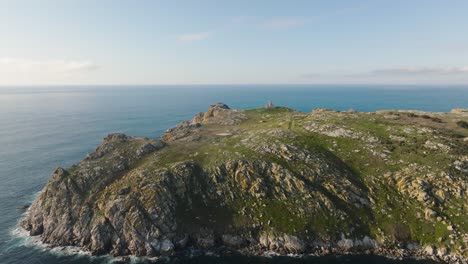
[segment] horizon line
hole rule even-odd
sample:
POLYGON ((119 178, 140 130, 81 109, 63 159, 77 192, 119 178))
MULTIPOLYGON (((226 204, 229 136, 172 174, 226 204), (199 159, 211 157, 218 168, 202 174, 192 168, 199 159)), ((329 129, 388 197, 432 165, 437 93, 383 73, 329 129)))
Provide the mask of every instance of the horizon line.
POLYGON ((83 87, 90 86, 99 87, 122 86, 120 87, 129 86, 137 86, 141 87, 156 86, 271 86, 281 86, 285 85, 300 86, 370 86, 374 85, 389 86, 464 86, 468 87, 468 83, 439 83, 380 83, 235 83, 231 84, 227 83, 209 83, 177 84, 170 83, 168 84, 134 84, 130 83, 128 84, 0 84, 0 88, 17 87, 83 87))

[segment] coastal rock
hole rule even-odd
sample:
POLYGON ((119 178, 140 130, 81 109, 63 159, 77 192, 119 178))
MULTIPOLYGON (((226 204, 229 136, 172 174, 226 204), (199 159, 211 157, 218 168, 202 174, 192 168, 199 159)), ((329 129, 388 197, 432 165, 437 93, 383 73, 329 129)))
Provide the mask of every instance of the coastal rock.
POLYGON ((442 257, 447 255, 449 251, 447 247, 441 247, 437 249, 437 255, 442 257))
POLYGON ((456 109, 452 109, 451 112, 451 113, 456 114, 468 114, 468 109, 458 108, 454 108, 456 109))
POLYGON ((421 249, 421 245, 420 247, 419 243, 408 243, 407 245, 407 249, 411 251, 421 250, 419 249, 421 249))
POLYGON ((433 247, 431 246, 426 246, 424 249, 424 253, 429 256, 431 256, 435 254, 435 251, 433 247))
POLYGON ((288 235, 284 235, 283 240, 284 238, 284 247, 290 252, 297 253, 301 253, 305 251, 306 247, 305 243, 297 237, 295 236, 288 235))
POLYGON ((185 138, 189 140, 193 140, 195 138, 191 137, 200 126, 200 123, 192 123, 188 121, 185 121, 180 123, 174 128, 168 129, 162 137, 163 142, 168 142, 183 139, 185 138))
POLYGON ((200 233, 196 234, 195 237, 196 245, 201 248, 204 249, 209 249, 214 247, 215 245, 215 238, 214 233, 212 230, 206 229, 202 229, 200 233))
POLYGON ((260 235, 259 240, 259 244, 264 248, 269 249, 270 247, 270 235, 266 233, 264 233, 260 235))
POLYGON ((366 249, 373 249, 378 248, 379 244, 376 240, 369 237, 368 236, 364 236, 364 238, 360 240, 358 239, 353 241, 354 247, 358 247, 366 249))
POLYGON ((164 239, 161 243, 160 247, 160 251, 161 253, 166 255, 168 254, 172 254, 175 248, 174 244, 168 239, 164 239))
POLYGON ((223 244, 229 247, 236 248, 240 248, 246 245, 247 241, 241 237, 236 235, 233 235, 226 234, 222 235, 222 240, 223 244))
POLYGON ((147 143, 143 145, 139 148, 137 149, 136 154, 139 157, 141 157, 159 149, 163 148, 165 145, 165 143, 163 141, 159 140, 155 140, 155 141, 151 143, 147 143))
POLYGON ((191 123, 194 124, 198 123, 207 124, 232 125, 237 124, 246 119, 246 116, 241 112, 237 110, 230 109, 226 104, 222 103, 217 103, 210 106, 207 112, 198 114, 192 119, 191 123))
POLYGON ((354 247, 354 243, 352 239, 348 239, 346 238, 342 235, 341 241, 340 239, 337 243, 337 245, 338 247, 345 251, 347 251, 353 248, 354 247))

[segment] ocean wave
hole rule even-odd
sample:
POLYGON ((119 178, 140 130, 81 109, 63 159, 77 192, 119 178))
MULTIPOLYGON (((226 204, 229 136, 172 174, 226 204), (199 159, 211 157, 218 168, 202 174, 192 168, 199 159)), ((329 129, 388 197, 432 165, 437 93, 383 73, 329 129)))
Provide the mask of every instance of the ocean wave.
MULTIPOLYGON (((10 235, 12 236, 11 247, 22 247, 20 246, 31 247, 37 249, 41 251, 47 252, 59 257, 62 256, 72 256, 93 257, 90 252, 81 249, 81 248, 73 246, 52 246, 48 244, 41 241, 40 236, 30 236, 27 230, 21 227, 18 223, 15 227, 10 230, 10 235)), ((99 258, 105 258, 109 256, 99 256, 99 258)))
MULTIPOLYGON (((97 256, 93 256, 91 252, 76 246, 54 246, 43 242, 40 236, 30 236, 29 232, 23 228, 20 224, 21 219, 24 219, 31 212, 29 207, 21 216, 14 227, 9 230, 11 238, 8 248, 25 247, 33 248, 42 252, 49 253, 56 257, 71 257, 74 259, 81 259, 86 258, 95 260, 99 260, 104 264, 120 263, 124 261, 133 264, 144 262, 146 260, 156 261, 158 258, 156 257, 151 258, 145 257, 128 256, 124 257, 115 257, 109 254, 97 256)), ((31 201, 34 201, 43 191, 43 190, 31 195, 31 201)))

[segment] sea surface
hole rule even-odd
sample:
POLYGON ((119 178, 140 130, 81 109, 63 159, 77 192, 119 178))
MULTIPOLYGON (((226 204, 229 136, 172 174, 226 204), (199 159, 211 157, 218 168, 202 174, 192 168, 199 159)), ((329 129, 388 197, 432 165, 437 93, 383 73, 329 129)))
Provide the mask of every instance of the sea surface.
MULTIPOLYGON (((0 263, 28 263, 112 263, 112 259, 108 257, 93 257, 61 250, 47 250, 32 239, 24 236, 17 224, 24 211, 16 208, 30 203, 46 183, 52 171, 58 166, 67 167, 79 161, 95 148, 108 133, 118 132, 153 138, 160 136, 166 129, 174 126, 181 121, 190 119, 197 113, 206 110, 211 103, 224 102, 232 108, 244 109, 261 107, 271 100, 274 104, 308 112, 315 108, 330 108, 340 110, 374 111, 381 109, 410 109, 445 112, 457 107, 468 108, 468 86, 340 86, 242 85, 211 85, 207 86, 92 86, 48 87, 0 87, 0 263)), ((397 261, 375 256, 337 256, 299 259, 295 258, 250 258, 233 256, 220 258, 215 257, 171 258, 168 263, 425 263, 424 261, 406 260, 397 261)))

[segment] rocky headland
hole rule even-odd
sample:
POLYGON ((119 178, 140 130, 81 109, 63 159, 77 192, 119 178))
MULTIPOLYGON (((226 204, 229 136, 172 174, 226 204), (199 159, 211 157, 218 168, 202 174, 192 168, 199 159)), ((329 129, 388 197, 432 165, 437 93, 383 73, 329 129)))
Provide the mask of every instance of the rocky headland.
POLYGON ((96 254, 148 256, 166 256, 189 249, 212 250, 235 250, 244 254, 258 255, 269 252, 319 255, 357 253, 388 255, 396 257, 421 257, 455 263, 466 263, 468 256, 468 197, 468 111, 460 109, 447 113, 434 113, 415 111, 340 112, 327 109, 315 109, 309 114, 281 107, 272 107, 250 110, 234 110, 222 103, 211 105, 206 113, 201 113, 169 130, 157 140, 117 134, 108 135, 99 147, 80 162, 66 169, 57 167, 47 184, 31 206, 21 224, 30 234, 53 246, 77 246, 96 254))

